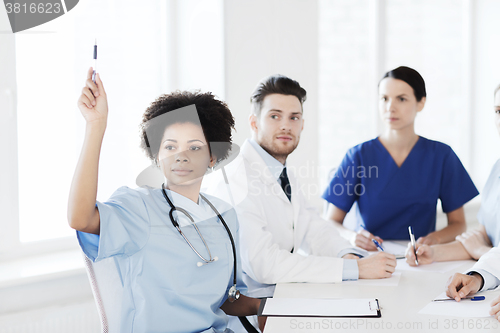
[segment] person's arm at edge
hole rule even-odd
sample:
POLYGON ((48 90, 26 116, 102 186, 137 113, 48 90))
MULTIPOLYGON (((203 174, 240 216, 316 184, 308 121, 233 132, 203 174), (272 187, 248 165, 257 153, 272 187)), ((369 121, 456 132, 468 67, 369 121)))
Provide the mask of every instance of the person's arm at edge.
POLYGON ((473 272, 478 273, 482 276, 484 282, 482 288, 479 290, 489 290, 497 288, 500 284, 500 270, 497 263, 500 258, 500 248, 497 247, 492 248, 480 258, 478 262, 472 267, 468 273, 469 275, 473 272))
POLYGON ((473 259, 478 260, 485 254, 491 250, 493 246, 484 226, 485 225, 480 224, 479 227, 473 230, 469 231, 457 236, 456 240, 462 243, 473 259), (473 240, 479 238, 480 240, 482 236, 482 242, 480 241, 478 243, 473 240))
POLYGON ((96 234, 99 234, 100 228, 100 219, 98 210, 95 205, 96 203, 99 159, 101 146, 107 123, 107 105, 106 94, 98 73, 96 77, 96 85, 91 81, 92 70, 91 68, 87 74, 87 79, 86 84, 78 101, 78 106, 86 120, 86 128, 84 142, 78 163, 73 178, 70 190, 68 204, 68 222, 71 227, 79 231, 96 234))

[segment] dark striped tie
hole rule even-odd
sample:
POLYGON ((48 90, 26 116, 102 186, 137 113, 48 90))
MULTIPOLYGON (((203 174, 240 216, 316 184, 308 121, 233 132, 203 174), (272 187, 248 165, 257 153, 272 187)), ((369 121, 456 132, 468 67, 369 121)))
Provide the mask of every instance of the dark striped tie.
POLYGON ((286 167, 284 167, 282 172, 279 178, 281 182, 281 186, 289 201, 291 201, 291 188, 287 174, 286 169, 286 167))

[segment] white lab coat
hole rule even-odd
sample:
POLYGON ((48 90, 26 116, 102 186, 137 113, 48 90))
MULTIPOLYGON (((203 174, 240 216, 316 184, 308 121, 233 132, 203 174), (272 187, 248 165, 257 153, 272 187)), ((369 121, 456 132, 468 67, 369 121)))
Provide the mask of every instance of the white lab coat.
POLYGON ((301 190, 299 183, 291 170, 287 171, 292 190, 292 202, 289 201, 278 182, 272 175, 262 158, 247 140, 243 145, 239 156, 225 168, 226 170, 233 199, 229 198, 229 192, 222 179, 208 188, 207 192, 235 204, 240 226, 240 238, 243 272, 243 279, 248 287, 248 295, 255 297, 268 297, 273 295, 275 283, 291 282, 334 283, 342 281, 343 259, 337 257, 342 249, 353 248, 348 241, 341 237, 331 222, 322 219, 313 207, 309 206, 301 190))
POLYGON ((494 276, 498 279, 500 279, 500 247, 494 247, 486 253, 481 256, 479 260, 471 269, 471 271, 484 270, 494 276))

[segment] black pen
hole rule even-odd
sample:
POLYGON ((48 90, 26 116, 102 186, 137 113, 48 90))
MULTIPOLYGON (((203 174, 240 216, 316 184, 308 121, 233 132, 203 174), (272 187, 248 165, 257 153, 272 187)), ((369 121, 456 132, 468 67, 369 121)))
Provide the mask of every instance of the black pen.
POLYGON ((97 43, 95 39, 94 51, 93 54, 94 64, 92 77, 92 81, 95 83, 96 83, 95 78, 96 74, 96 70, 97 54, 97 43))

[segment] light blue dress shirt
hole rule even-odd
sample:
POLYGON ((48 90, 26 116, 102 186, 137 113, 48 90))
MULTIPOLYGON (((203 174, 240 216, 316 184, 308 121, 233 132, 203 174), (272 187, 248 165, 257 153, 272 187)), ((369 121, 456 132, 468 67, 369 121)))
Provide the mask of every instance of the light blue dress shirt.
MULTIPOLYGON (((121 305, 121 333, 154 332, 227 332, 227 316, 219 307, 226 301, 229 288, 233 285, 233 258, 231 242, 224 227, 210 207, 200 198, 198 204, 174 192, 167 191, 175 206, 185 209, 193 218, 206 242, 213 257, 217 257, 217 261, 200 266, 196 265, 202 261, 173 226, 169 218, 170 207, 164 198, 160 189, 144 188, 131 189, 127 187, 121 187, 105 202, 96 202, 100 217, 100 235, 77 232, 78 239, 84 252, 90 260, 97 261, 110 257, 114 257, 124 288, 123 301, 121 305)), ((237 258, 239 258, 238 222, 234 209, 222 200, 206 195, 213 205, 218 209, 231 231, 236 245, 237 258)), ((180 227, 188 239, 203 257, 209 258, 206 248, 195 229, 183 214, 178 213, 180 227)), ((240 260, 237 260, 237 286, 242 294, 246 294, 246 287, 242 281, 240 260)))
MULTIPOLYGON (((248 140, 250 143, 262 158, 268 167, 270 172, 281 186, 280 176, 283 170, 286 166, 286 162, 284 165, 272 156, 267 152, 252 138, 248 140)), ((357 261, 354 259, 344 259, 344 263, 343 267, 342 278, 344 281, 349 280, 357 280, 359 277, 359 273, 357 261)), ((360 252, 355 249, 347 249, 339 252, 339 257, 349 253, 353 253, 357 255, 361 255, 360 252)), ((293 190, 292 192, 292 198, 293 196, 293 190)))

